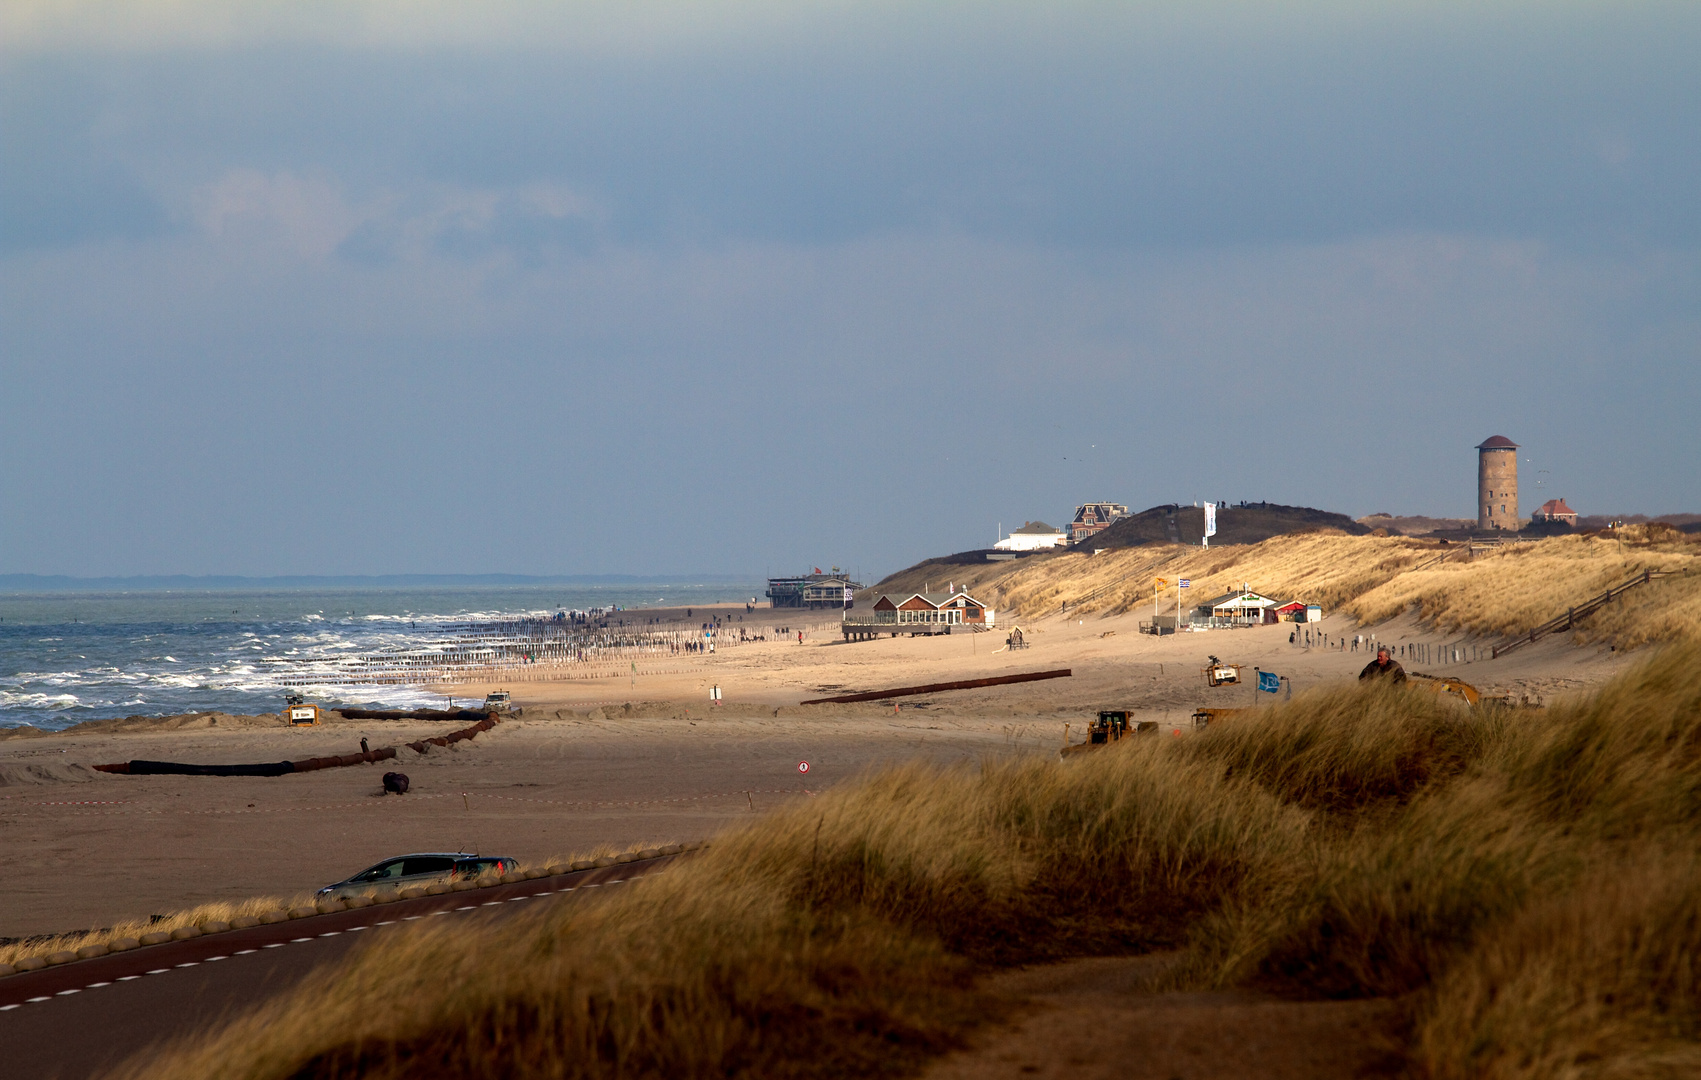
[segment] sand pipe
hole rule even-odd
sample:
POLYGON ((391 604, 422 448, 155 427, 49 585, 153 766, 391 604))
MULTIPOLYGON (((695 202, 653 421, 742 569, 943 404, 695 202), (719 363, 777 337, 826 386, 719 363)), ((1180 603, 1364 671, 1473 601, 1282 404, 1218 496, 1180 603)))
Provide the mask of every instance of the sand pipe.
POLYGON ((338 709, 337 712, 347 719, 393 720, 410 719, 441 721, 470 721, 488 716, 485 710, 461 709, 374 710, 360 709, 338 709))
POLYGON ((1073 674, 1071 669, 1056 670, 923 685, 805 700, 799 704, 851 703, 963 689, 968 689, 1069 677, 1073 674))
MULTIPOLYGON (((179 775, 267 777, 382 761, 397 757, 398 748, 390 747, 353 754, 313 758, 293 761, 230 765, 207 765, 141 760, 95 765, 94 769, 109 773, 135 775, 179 775)), ((442 746, 472 738, 481 732, 490 730, 499 720, 494 714, 486 714, 481 722, 443 736, 405 745, 423 754, 428 744, 442 746)))

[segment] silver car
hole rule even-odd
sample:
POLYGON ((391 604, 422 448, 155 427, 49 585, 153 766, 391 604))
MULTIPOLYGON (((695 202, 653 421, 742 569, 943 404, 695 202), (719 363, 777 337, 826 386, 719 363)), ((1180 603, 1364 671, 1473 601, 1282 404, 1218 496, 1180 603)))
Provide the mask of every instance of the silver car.
POLYGON ((452 883, 492 874, 507 874, 519 869, 517 860, 506 857, 488 857, 461 852, 457 853, 415 853, 388 859, 346 879, 323 888, 316 895, 319 899, 342 898, 369 893, 377 889, 400 889, 452 883))

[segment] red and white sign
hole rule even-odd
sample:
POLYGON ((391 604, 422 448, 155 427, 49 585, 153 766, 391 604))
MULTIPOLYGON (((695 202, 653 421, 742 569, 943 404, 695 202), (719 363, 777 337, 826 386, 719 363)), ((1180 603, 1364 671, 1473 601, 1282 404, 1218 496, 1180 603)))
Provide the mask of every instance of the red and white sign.
POLYGON ((805 774, 810 770, 810 765, 808 761, 801 761, 798 766, 798 770, 800 774, 805 774))

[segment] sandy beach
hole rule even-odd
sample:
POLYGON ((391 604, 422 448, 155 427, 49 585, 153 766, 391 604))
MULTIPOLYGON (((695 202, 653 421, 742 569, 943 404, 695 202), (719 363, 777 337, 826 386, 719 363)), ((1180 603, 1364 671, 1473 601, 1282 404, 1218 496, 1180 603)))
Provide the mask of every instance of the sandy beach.
MULTIPOLYGON (((504 683, 523 713, 475 739, 422 755, 403 748, 397 761, 270 778, 119 776, 91 771, 94 764, 142 758, 210 764, 288 760, 388 746, 446 733, 451 724, 332 718, 317 728, 289 729, 273 716, 104 721, 61 734, 15 734, 0 739, 0 839, 13 869, 0 919, 0 936, 16 937, 107 925, 115 919, 264 894, 290 896, 339 879, 384 857, 417 850, 471 850, 529 860, 712 836, 718 830, 886 763, 915 759, 945 764, 1010 753, 1053 753, 1102 708, 1130 708, 1186 737, 1194 708, 1251 706, 1253 666, 1287 677, 1295 691, 1355 676, 1370 654, 1290 645, 1291 625, 1156 638, 1139 635, 1136 615, 1026 621, 1027 649, 1005 650, 1005 631, 844 643, 820 614, 724 608, 733 628, 765 638, 597 678, 543 679, 560 669, 521 670, 504 683), (798 705, 804 698, 1057 668, 1074 671, 1065 679, 849 705, 798 705), (1249 683, 1208 689, 1200 671, 1209 653, 1246 667, 1249 683), (393 767, 411 776, 410 795, 381 797, 380 775, 393 767)), ((1499 661, 1406 667, 1465 679, 1487 692, 1545 700, 1597 684, 1633 658, 1554 637, 1499 661)), ((1362 633, 1395 643, 1444 640, 1405 620, 1363 629, 1334 617, 1312 628, 1338 638, 1362 633)), ((455 700, 480 699, 494 684, 454 686, 455 700)))

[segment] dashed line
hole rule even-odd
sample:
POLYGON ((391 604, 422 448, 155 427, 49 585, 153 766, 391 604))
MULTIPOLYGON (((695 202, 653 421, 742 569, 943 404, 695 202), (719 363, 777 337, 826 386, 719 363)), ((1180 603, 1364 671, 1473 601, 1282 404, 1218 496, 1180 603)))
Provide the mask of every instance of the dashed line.
MULTIPOLYGON (((174 970, 191 968, 239 956, 251 955, 263 949, 281 948, 288 944, 305 943, 380 926, 395 925, 399 920, 382 920, 368 926, 359 926, 340 931, 328 931, 313 937, 299 937, 286 942, 267 943, 258 949, 252 948, 177 964, 172 967, 151 969, 145 975, 164 974, 174 970)), ((0 1005, 0 1012, 11 1011, 27 1004, 46 1002, 54 999, 112 985, 116 982, 127 982, 139 979, 144 975, 124 975, 111 980, 91 983, 86 986, 59 991, 54 994, 31 997, 24 1002, 0 1005)), ((509 898, 505 901, 489 901, 477 906, 499 906, 506 902, 531 899, 546 895, 563 894, 579 889, 619 884, 636 879, 613 879, 606 882, 592 883, 509 898)), ((427 915, 448 915, 455 912, 476 910, 475 906, 467 906, 435 911, 427 915)), ((415 921, 428 916, 414 914, 399 921, 415 921)))

